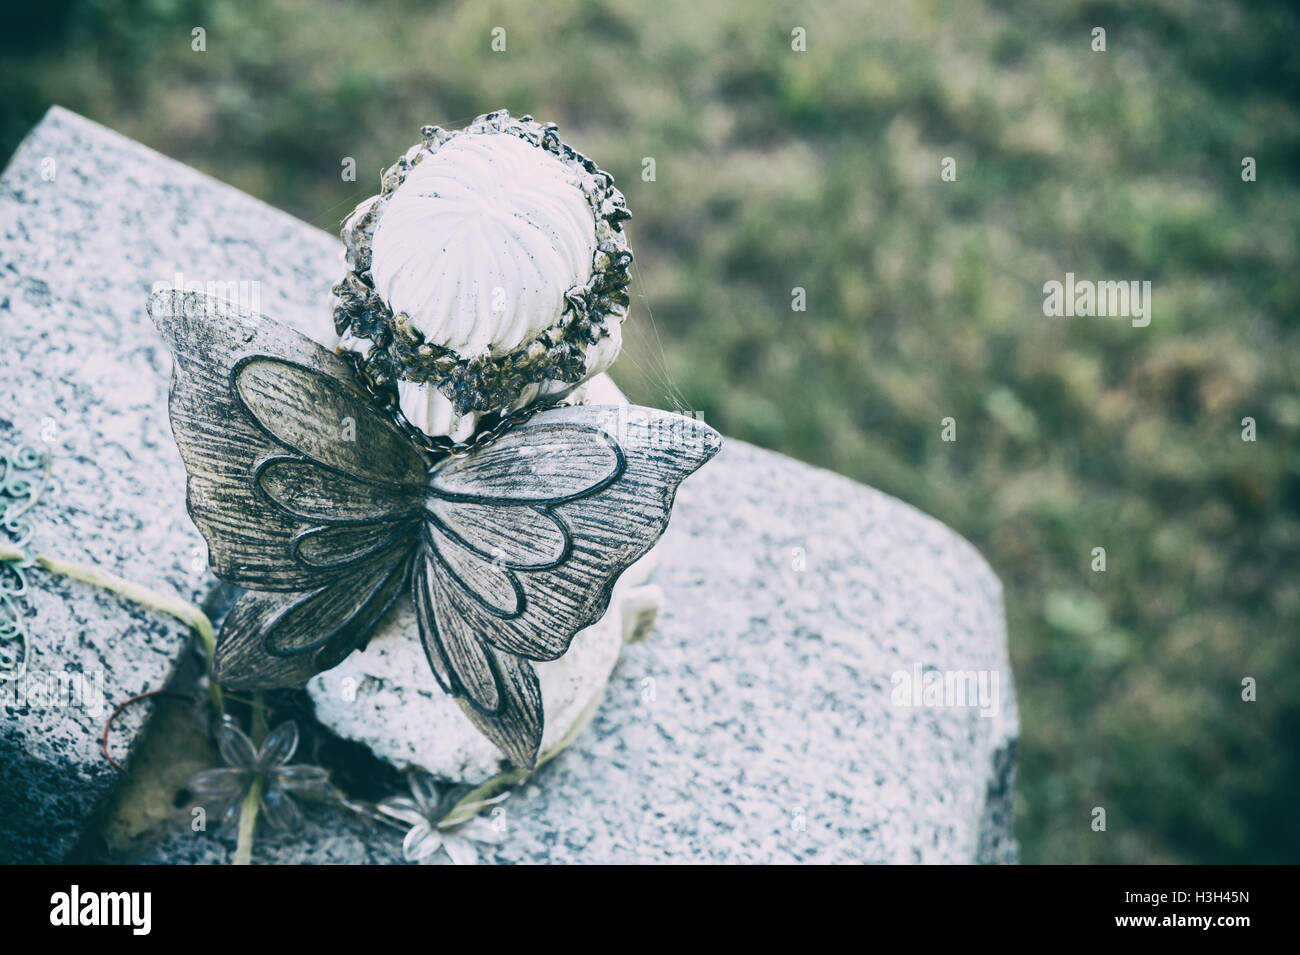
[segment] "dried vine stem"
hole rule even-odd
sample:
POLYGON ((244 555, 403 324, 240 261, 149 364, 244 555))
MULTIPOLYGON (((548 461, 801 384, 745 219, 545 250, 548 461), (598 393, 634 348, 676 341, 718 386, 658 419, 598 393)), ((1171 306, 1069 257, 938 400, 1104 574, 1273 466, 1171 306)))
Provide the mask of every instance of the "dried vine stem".
MULTIPOLYGON (((0 542, 0 562, 25 562, 29 560, 48 572, 94 585, 136 603, 180 620, 195 631, 202 642, 210 664, 215 653, 216 643, 214 627, 205 613, 198 607, 177 597, 160 593, 95 567, 38 554, 32 557, 19 548, 0 542)), ((219 713, 223 707, 221 688, 213 681, 210 688, 213 703, 219 713)))
MULTIPOLYGON (((261 773, 254 778, 240 809, 238 825, 236 850, 232 865, 250 865, 254 832, 265 781, 261 773)), ((268 734, 268 722, 262 693, 254 692, 251 711, 251 738, 256 746, 260 747, 268 734)))

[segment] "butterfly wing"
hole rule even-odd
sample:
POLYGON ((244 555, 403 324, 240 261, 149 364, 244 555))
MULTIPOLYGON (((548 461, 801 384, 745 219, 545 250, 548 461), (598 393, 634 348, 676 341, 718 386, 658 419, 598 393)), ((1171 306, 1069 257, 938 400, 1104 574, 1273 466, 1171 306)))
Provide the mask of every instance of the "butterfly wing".
POLYGON ((383 552, 357 568, 354 580, 301 593, 273 593, 247 592, 238 599, 223 623, 215 661, 213 678, 225 687, 258 689, 301 685, 318 673, 332 668, 363 643, 397 599, 407 593, 413 549, 403 551, 383 552))
POLYGON ((209 545, 209 564, 218 577, 255 592, 242 596, 222 627, 216 678, 230 686, 276 686, 296 684, 335 664, 362 642, 407 582, 427 478, 428 461, 407 436, 377 410, 354 383, 348 363, 292 329, 230 303, 195 292, 170 291, 151 297, 149 313, 171 348, 175 363, 169 405, 173 433, 188 473, 187 500, 190 515, 209 545))
POLYGON ((606 611, 618 575, 650 549, 666 527, 678 484, 720 449, 719 435, 696 420, 651 409, 582 406, 544 411, 491 444, 435 467, 412 585, 425 653, 441 686, 456 697, 469 717, 516 765, 533 766, 544 730, 540 689, 532 661, 554 660, 566 652, 576 632, 597 622, 606 611))

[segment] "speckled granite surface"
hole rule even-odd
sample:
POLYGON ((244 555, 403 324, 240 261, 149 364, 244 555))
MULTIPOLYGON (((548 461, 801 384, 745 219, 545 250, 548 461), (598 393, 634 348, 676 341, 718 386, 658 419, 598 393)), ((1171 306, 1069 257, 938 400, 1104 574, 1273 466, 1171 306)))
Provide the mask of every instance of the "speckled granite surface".
MULTIPOLYGON (((209 585, 200 538, 184 513, 184 474, 165 415, 170 359, 143 308, 153 282, 173 282, 176 272, 193 281, 258 282, 262 306, 277 313, 328 317, 329 275, 338 268, 336 241, 263 204, 66 111, 55 109, 25 139, 0 180, 0 441, 46 447, 53 453, 53 485, 33 514, 38 551, 97 565, 145 584, 196 599, 209 585)), ((106 713, 94 707, 26 705, 10 684, 0 712, 0 862, 61 859, 115 780, 97 747, 106 713)), ((33 646, 28 677, 33 684, 75 671, 103 681, 104 706, 109 709, 139 691, 163 685, 186 639, 186 630, 86 586, 32 570, 25 605, 33 646)), ((114 726, 114 752, 123 756, 149 713, 145 703, 126 712, 114 726)))
MULTIPOLYGON (((327 807, 303 806, 305 828, 293 833, 283 833, 264 827, 258 830, 252 862, 259 865, 389 865, 404 864, 401 851, 402 833, 383 825, 370 823, 327 807)), ((234 849, 234 838, 192 832, 186 820, 178 819, 146 851, 113 859, 116 864, 229 865, 234 849)))
POLYGON ((917 862, 1011 861, 1015 847, 999 805, 1009 794, 1016 724, 998 582, 974 550, 942 525, 896 500, 822 470, 731 440, 716 459, 683 484, 663 547, 658 580, 667 595, 658 634, 625 649, 595 724, 510 807, 511 837, 497 853, 500 861, 917 862), (993 671, 1001 674, 999 713, 985 718, 974 708, 895 706, 892 676, 917 664, 946 671, 993 671))
MULTIPOLYGON (((894 499, 834 475, 731 440, 720 456, 682 486, 655 580, 667 594, 657 633, 624 651, 594 724, 506 805, 509 830, 494 859, 503 862, 961 862, 1014 860, 1008 821, 1016 721, 998 581, 973 549, 944 527, 894 499), (997 687, 996 706, 904 705, 898 678, 930 673, 980 675, 997 687)), ((167 360, 141 309, 150 285, 178 270, 197 279, 260 280, 263 311, 296 322, 321 313, 338 260, 332 238, 65 113, 55 113, 29 138, 4 177, 0 203, 4 342, 22 363, 4 379, 5 416, 24 408, 24 430, 54 407, 73 423, 57 442, 64 491, 45 537, 80 559, 94 555, 120 572, 136 562, 157 565, 143 579, 196 596, 204 576, 189 570, 197 535, 183 518, 180 465, 164 421, 167 360), (43 193, 37 163, 44 154, 61 156, 59 191, 43 193), (86 373, 67 345, 96 340, 98 372, 86 373), (134 227, 146 230, 138 242, 122 239, 134 227)), ((40 848, 39 819, 70 833, 109 782, 94 750, 94 722, 75 714, 50 731, 36 717, 5 715, 6 768, 0 770, 0 837, 40 848), (37 799, 13 787, 49 766, 37 799)), ((109 703, 163 679, 183 637, 80 588, 58 585, 39 596, 38 617, 58 624, 44 651, 51 661, 88 660, 109 670, 109 703)), ((260 845, 255 862, 395 861, 394 835, 314 812, 306 832, 260 845)), ((214 839, 177 830, 127 861, 225 862, 229 849, 214 839)))
MULTIPOLYGON (((491 858, 516 863, 716 862, 723 863, 806 862, 950 863, 1015 861, 1009 809, 1016 734, 1015 702, 1007 666, 999 583, 975 551, 940 524, 896 500, 828 472, 731 440, 716 459, 682 485, 656 577, 667 595, 656 634, 624 649, 595 722, 572 746, 506 802, 509 836, 491 858), (903 706, 895 702, 894 675, 918 665, 939 670, 999 673, 997 712, 987 717, 971 706, 903 706)), ((297 842, 278 841, 255 861, 375 861, 392 833, 316 820, 297 842)), ((230 850, 214 840, 178 831, 140 861, 223 860, 230 850)))

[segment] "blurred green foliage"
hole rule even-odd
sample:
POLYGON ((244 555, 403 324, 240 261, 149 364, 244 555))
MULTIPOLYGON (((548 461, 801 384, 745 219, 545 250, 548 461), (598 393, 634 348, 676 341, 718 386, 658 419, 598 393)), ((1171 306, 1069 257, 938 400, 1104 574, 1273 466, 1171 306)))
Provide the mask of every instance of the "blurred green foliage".
POLYGON ((97 0, 26 5, 6 12, 0 146, 6 155, 50 103, 60 103, 331 230, 428 121, 453 127, 497 106, 559 122, 565 138, 615 174, 636 217, 628 228, 639 266, 629 348, 614 375, 636 401, 664 404, 669 380, 722 431, 821 464, 900 496, 955 527, 982 550, 1004 581, 1023 728, 1016 826, 1027 862, 1300 862, 1300 573, 1300 391, 1297 337, 1300 138, 1298 20, 1285 4, 1163 0, 1142 4, 826 0, 820 3, 588 2, 218 2, 97 0), (1080 278, 1153 281, 1155 317, 1146 329, 1118 319, 1045 319, 1041 285, 1070 271, 1080 278), (1109 832, 1089 830, 1092 806, 1107 808, 1109 832), (1259 181, 1242 182, 1241 157, 1255 157, 1259 181), (1258 703, 1240 701, 1245 676, 1258 680, 1258 703), (1107 52, 1090 50, 1092 27, 1107 29, 1107 52), (1107 572, 1089 570, 1095 546, 1107 548, 1107 572), (807 52, 791 51, 792 27, 807 29, 807 52), (807 312, 791 311, 792 287, 807 289, 807 312), (943 417, 956 418, 958 441, 940 441, 943 417), (957 182, 939 180, 944 156, 957 160, 957 182), (345 156, 357 159, 359 182, 341 181, 345 156), (507 29, 507 51, 489 49, 494 26, 507 29), (1244 416, 1258 421, 1258 442, 1241 440, 1244 416), (206 29, 206 53, 190 49, 194 26, 206 29), (640 178, 645 156, 656 158, 656 182, 640 178))

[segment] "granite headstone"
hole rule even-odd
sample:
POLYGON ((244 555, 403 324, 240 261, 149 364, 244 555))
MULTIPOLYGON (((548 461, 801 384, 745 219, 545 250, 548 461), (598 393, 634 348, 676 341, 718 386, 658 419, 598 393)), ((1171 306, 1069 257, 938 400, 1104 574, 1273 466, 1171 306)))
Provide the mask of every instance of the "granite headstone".
MULTIPOLYGON (((667 596, 654 634, 624 649, 592 726, 507 801, 508 838, 487 857, 498 862, 1004 862, 1016 859, 1009 812, 1017 727, 999 581, 975 550, 943 525, 899 501, 831 473, 732 440, 717 458, 682 486, 654 579, 667 596)), ((81 118, 55 108, 22 144, 0 182, 0 317, 5 440, 40 441, 49 418, 56 485, 42 507, 35 545, 198 600, 210 585, 201 540, 184 515, 184 473, 168 431, 165 401, 170 362, 143 309, 153 284, 226 282, 231 296, 256 289, 257 309, 306 330, 327 322, 340 245, 332 237, 81 118)), ((97 751, 104 713, 6 706, 0 732, 0 850, 6 861, 58 859, 66 852, 116 781, 97 751)), ((184 630, 79 584, 41 577, 30 598, 34 668, 102 670, 106 708, 169 679, 187 639, 184 630)), ((395 862, 394 835, 317 810, 302 833, 265 840, 254 861, 395 862)), ((227 861, 226 844, 175 823, 120 861, 227 861)), ((147 715, 146 705, 124 717, 113 744, 126 753, 147 715)))

